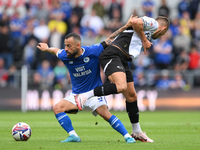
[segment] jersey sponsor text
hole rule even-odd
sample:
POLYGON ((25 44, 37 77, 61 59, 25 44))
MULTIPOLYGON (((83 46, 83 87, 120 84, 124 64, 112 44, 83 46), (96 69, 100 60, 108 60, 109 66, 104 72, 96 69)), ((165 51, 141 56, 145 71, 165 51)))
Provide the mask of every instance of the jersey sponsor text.
POLYGON ((91 71, 90 69, 85 71, 77 73, 73 73, 74 77, 79 77, 90 74, 91 73, 93 72, 91 71))

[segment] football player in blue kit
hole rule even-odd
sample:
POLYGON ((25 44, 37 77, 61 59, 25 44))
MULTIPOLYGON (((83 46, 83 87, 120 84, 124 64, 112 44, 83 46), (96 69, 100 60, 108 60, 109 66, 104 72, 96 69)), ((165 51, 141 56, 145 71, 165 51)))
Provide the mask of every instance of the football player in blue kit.
POLYGON ((130 69, 127 62, 137 58, 137 57, 142 51, 147 52, 145 51, 151 47, 152 43, 150 42, 151 38, 156 39, 165 34, 169 27, 169 19, 165 17, 160 16, 156 19, 145 16, 140 18, 135 17, 132 21, 132 26, 128 28, 117 36, 113 41, 110 46, 105 49, 100 56, 99 60, 100 64, 109 80, 110 80, 110 83, 105 83, 101 86, 97 87, 94 89, 85 93, 82 92, 77 96, 76 101, 79 109, 81 110, 82 105, 90 98, 94 96, 103 96, 111 94, 123 93, 126 99, 126 108, 130 121, 132 125, 132 137, 143 142, 155 142, 147 136, 141 129, 139 122, 139 112, 137 104, 137 94, 134 87, 133 77, 130 69))
MULTIPOLYGON (((65 43, 65 48, 61 49, 50 47, 45 43, 39 43, 37 47, 39 49, 42 51, 49 52, 56 55, 65 64, 68 69, 70 73, 71 80, 72 86, 72 93, 68 96, 59 101, 53 108, 53 110, 58 121, 65 131, 69 134, 68 138, 60 142, 81 142, 80 138, 73 128, 71 121, 69 117, 66 113, 77 113, 78 109, 77 105, 75 101, 75 96, 76 94, 89 91, 97 87, 102 85, 100 74, 100 67, 98 59, 103 50, 112 42, 114 38, 127 28, 131 26, 131 20, 135 17, 131 16, 125 25, 109 36, 106 40, 99 44, 95 44, 91 46, 81 46, 81 39, 79 35, 75 33, 71 33, 65 36, 64 45, 65 43)), ((87 101, 83 106, 83 108, 88 107, 92 110, 92 114, 95 116, 99 115, 105 120, 109 122, 113 129, 119 132, 125 139, 126 143, 135 143, 135 139, 131 137, 131 136, 125 128, 121 121, 117 117, 113 115, 109 112, 106 100, 104 96, 94 96, 87 101)))

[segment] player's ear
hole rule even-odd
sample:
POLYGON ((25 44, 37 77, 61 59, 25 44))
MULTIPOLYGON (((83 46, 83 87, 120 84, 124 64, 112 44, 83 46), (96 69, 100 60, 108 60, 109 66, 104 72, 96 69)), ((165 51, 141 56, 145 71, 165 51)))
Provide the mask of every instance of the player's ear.
POLYGON ((77 43, 77 47, 79 47, 80 49, 81 45, 80 43, 79 43, 77 43))
POLYGON ((167 32, 168 28, 167 30, 167 26, 164 26, 163 29, 164 30, 167 32))

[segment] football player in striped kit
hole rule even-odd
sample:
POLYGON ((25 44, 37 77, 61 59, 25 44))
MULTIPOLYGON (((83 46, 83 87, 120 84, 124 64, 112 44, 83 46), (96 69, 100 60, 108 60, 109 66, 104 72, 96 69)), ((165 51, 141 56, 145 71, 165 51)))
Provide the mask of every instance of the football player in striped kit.
POLYGON ((131 71, 128 65, 128 61, 132 61, 132 59, 136 59, 139 54, 143 51, 146 53, 146 50, 150 48, 152 44, 150 41, 152 38, 156 39, 163 35, 167 32, 170 23, 168 18, 160 16, 156 19, 145 16, 140 18, 135 17, 132 21, 132 26, 128 28, 117 36, 113 41, 110 46, 107 47, 102 53, 99 59, 101 67, 102 67, 106 75, 110 81, 110 83, 104 83, 104 85, 98 87, 93 90, 78 95, 76 100, 79 110, 86 101, 87 103, 87 99, 96 96, 100 96, 112 94, 123 93, 126 99, 126 108, 130 121, 132 125, 132 137, 138 140, 145 142, 155 142, 147 136, 141 129, 139 122, 139 112, 137 104, 137 94, 135 90, 134 83, 131 71))

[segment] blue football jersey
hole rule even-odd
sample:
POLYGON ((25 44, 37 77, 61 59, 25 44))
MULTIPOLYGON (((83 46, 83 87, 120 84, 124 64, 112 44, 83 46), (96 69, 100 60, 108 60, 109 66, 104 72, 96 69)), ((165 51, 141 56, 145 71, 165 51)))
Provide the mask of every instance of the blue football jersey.
POLYGON ((71 80, 72 86, 72 92, 76 94, 83 93, 91 90, 94 89, 94 88, 102 85, 102 83, 100 75, 100 67, 98 59, 100 55, 104 49, 102 45, 103 44, 95 44, 91 46, 82 46, 83 51, 82 55, 77 58, 73 58, 69 59, 65 50, 64 49, 60 49, 57 53, 57 57, 61 60, 62 60, 68 69, 70 73, 71 80))

